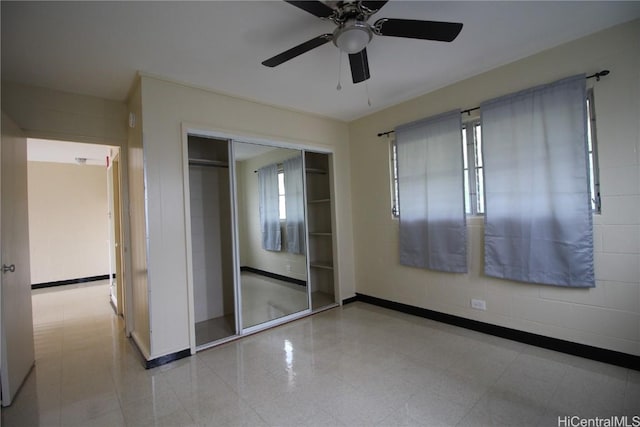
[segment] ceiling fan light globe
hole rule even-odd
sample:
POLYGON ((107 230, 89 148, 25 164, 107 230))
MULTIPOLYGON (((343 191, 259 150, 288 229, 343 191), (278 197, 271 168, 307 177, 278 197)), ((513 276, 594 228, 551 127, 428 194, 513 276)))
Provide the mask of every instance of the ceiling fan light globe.
POLYGON ((368 26, 368 25, 360 23, 355 23, 355 24, 336 29, 334 37, 334 44, 342 51, 348 54, 353 54, 362 51, 369 43, 372 37, 372 32, 368 26))

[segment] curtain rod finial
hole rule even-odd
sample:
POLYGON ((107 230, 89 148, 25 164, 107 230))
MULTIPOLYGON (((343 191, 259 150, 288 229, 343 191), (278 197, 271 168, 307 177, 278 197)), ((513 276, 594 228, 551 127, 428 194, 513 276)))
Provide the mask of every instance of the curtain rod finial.
POLYGON ((596 81, 600 81, 600 77, 608 75, 610 72, 611 71, 604 69, 606 70, 599 71, 601 72, 596 73, 596 81))

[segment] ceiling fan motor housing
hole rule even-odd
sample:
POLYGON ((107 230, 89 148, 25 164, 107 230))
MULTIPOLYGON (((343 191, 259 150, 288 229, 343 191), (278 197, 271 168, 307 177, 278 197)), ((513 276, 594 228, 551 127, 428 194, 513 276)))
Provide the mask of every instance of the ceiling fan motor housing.
POLYGON ((373 37, 373 31, 368 23, 361 21, 353 20, 336 28, 333 34, 333 43, 342 51, 349 54, 357 53, 366 47, 373 37))

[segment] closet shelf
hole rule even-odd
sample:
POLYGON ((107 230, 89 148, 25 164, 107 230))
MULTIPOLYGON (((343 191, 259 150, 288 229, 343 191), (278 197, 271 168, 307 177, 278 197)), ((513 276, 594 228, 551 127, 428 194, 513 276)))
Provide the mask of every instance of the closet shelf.
POLYGON ((323 169, 315 168, 306 168, 305 171, 306 173, 317 174, 327 174, 327 171, 323 169))
POLYGON ((313 268, 318 268, 322 269, 333 270, 333 266, 330 262, 318 261, 313 261, 315 262, 310 262, 310 266, 313 268))
POLYGON ((309 232, 309 235, 314 236, 332 236, 332 233, 330 232, 309 232))
POLYGON ((190 164, 188 165, 205 166, 224 167, 228 167, 228 163, 225 161, 207 159, 193 158, 189 158, 188 163, 190 164))
POLYGON ((325 198, 327 199, 322 199, 310 200, 309 199, 308 204, 317 204, 328 203, 332 200, 329 198, 325 198))

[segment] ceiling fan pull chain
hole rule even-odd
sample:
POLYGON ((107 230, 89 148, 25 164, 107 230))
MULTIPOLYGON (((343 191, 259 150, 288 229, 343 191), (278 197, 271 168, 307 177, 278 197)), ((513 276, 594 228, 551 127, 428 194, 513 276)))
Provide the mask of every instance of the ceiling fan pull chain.
POLYGON ((341 67, 342 55, 342 51, 338 50, 339 58, 338 78, 337 90, 339 91, 342 89, 341 82, 341 67))

